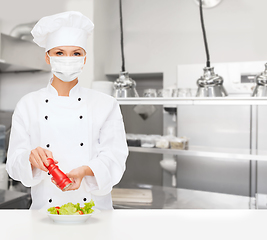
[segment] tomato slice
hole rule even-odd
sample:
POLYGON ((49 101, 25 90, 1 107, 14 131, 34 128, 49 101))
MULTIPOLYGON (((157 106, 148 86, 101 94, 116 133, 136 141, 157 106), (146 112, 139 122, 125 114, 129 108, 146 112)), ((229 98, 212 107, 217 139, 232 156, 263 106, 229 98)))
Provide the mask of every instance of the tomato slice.
POLYGON ((59 212, 58 209, 60 209, 60 207, 58 206, 54 207, 57 209, 57 213, 59 216, 59 212))
POLYGON ((80 210, 77 212, 81 215, 85 214, 80 210))

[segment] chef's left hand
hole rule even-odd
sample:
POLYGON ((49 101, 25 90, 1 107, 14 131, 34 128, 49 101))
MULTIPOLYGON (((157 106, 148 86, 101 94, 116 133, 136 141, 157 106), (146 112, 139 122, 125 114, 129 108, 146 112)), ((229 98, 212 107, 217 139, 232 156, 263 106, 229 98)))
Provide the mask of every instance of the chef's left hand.
MULTIPOLYGON (((65 174, 70 178, 70 179, 73 183, 72 186, 65 190, 63 191, 75 190, 79 189, 81 183, 83 178, 86 176, 94 176, 94 174, 91 169, 90 167, 86 166, 82 166, 75 169, 74 169, 68 173, 65 174)), ((59 186, 57 186, 52 176, 51 180, 59 189, 59 186)))
POLYGON ((70 171, 70 172, 66 174, 70 179, 73 183, 71 187, 69 187, 66 191, 72 190, 76 190, 79 189, 80 185, 82 181, 82 180, 86 174, 86 172, 84 166, 80 166, 82 167, 79 167, 70 171))

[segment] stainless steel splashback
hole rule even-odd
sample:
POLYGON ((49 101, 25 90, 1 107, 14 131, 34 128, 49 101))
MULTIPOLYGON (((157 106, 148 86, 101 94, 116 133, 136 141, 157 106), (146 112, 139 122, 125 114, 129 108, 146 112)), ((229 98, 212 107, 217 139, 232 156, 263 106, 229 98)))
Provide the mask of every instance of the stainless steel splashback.
POLYGON ((44 50, 38 46, 33 42, 14 37, 1 33, 0 34, 0 72, 9 72, 32 71, 36 71, 40 70, 45 71, 50 71, 50 68, 48 64, 46 64, 44 56, 45 56, 44 50))

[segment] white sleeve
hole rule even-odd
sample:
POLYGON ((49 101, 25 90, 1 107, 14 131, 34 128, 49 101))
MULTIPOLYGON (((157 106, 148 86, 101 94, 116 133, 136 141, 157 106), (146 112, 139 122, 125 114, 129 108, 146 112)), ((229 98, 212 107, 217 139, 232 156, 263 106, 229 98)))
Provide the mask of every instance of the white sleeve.
POLYGON ((8 150, 7 157, 6 169, 11 178, 15 180, 20 181, 24 186, 29 187, 36 185, 42 180, 42 172, 40 169, 36 169, 32 170, 29 158, 31 150, 31 146, 29 133, 27 131, 27 125, 25 119, 23 119, 23 115, 20 110, 18 106, 17 106, 12 117, 12 124, 8 150))
POLYGON ((128 149, 123 121, 119 105, 116 100, 114 102, 113 108, 111 113, 100 130, 100 134, 98 148, 98 153, 97 157, 91 160, 88 165, 94 173, 94 177, 84 177, 87 184, 91 189, 91 194, 99 196, 105 195, 111 192, 113 186, 117 184, 120 181, 125 170, 125 165, 128 154, 128 149))

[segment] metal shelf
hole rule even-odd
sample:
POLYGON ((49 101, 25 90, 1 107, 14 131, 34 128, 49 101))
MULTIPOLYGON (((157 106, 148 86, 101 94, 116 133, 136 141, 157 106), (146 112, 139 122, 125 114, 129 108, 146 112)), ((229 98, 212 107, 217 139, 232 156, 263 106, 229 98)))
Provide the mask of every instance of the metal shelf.
POLYGON ((185 150, 165 149, 154 148, 136 147, 129 147, 129 151, 132 152, 150 153, 159 154, 167 154, 185 156, 207 157, 212 158, 232 159, 247 160, 253 160, 266 161, 267 163, 267 152, 260 152, 263 154, 259 155, 253 154, 249 154, 250 150, 243 149, 221 148, 213 148, 201 146, 189 146, 189 150, 185 150))
POLYGON ((267 105, 267 97, 225 97, 203 98, 194 97, 184 98, 148 98, 140 97, 138 98, 117 98, 119 104, 122 105, 267 105))

